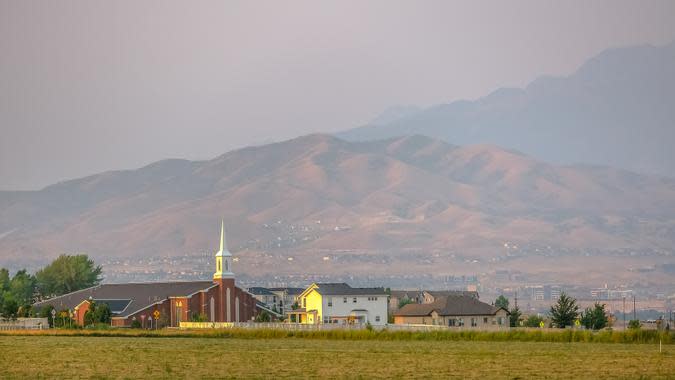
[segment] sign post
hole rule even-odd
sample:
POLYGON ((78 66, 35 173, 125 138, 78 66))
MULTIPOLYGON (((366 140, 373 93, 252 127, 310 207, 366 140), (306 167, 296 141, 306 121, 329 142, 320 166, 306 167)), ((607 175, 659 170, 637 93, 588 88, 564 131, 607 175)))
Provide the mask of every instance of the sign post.
POLYGON ((57 313, 55 309, 53 309, 51 310, 52 322, 52 327, 55 328, 56 328, 55 323, 55 319, 56 313, 57 313))
POLYGON ((159 328, 158 327, 158 321, 160 317, 161 314, 160 314, 159 310, 155 310, 153 313, 154 318, 155 322, 155 329, 159 328))

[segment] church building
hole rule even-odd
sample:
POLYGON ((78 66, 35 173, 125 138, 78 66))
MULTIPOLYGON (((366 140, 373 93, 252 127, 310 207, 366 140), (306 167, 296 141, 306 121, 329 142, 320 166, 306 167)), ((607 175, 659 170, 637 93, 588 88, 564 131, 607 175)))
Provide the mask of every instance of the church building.
POLYGON ((38 309, 51 306, 59 312, 66 310, 78 324, 83 325, 86 313, 93 302, 108 304, 112 312, 112 325, 121 327, 130 326, 136 320, 144 327, 154 327, 179 326, 181 321, 189 321, 197 317, 212 322, 243 322, 252 320, 264 306, 258 305, 254 296, 247 291, 236 286, 234 273, 232 271, 232 256, 226 247, 224 225, 221 224, 220 248, 216 255, 216 266, 213 280, 146 283, 102 284, 36 303, 34 307, 38 309))

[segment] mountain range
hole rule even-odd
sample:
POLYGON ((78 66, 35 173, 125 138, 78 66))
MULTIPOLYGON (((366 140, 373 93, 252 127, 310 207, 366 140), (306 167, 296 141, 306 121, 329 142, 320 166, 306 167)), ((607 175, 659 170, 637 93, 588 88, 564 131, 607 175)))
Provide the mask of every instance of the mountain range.
MULTIPOLYGON (((0 263, 38 263, 65 252, 85 252, 98 259, 187 255, 215 251, 221 217, 225 219, 230 249, 243 259, 242 269, 248 257, 259 260, 245 270, 251 273, 307 270, 348 273, 373 270, 374 266, 358 260, 377 260, 388 263, 377 270, 404 273, 419 263, 422 273, 453 270, 478 262, 487 263, 523 256, 627 252, 667 254, 675 242, 675 180, 605 167, 551 165, 516 152, 489 145, 455 146, 437 139, 413 136, 366 142, 349 142, 327 135, 310 135, 283 142, 236 150, 207 161, 163 160, 136 170, 112 171, 56 184, 38 191, 0 192, 0 263), (322 257, 339 252, 363 256, 332 267, 320 267, 322 257), (286 256, 307 259, 302 269, 285 261, 286 256)), ((555 259, 538 268, 549 270, 561 262, 555 259)))
POLYGON ((409 107, 400 107, 390 110, 367 125, 336 134, 341 138, 354 141, 382 139, 398 136, 420 134, 438 138, 453 144, 461 145, 488 143, 520 151, 547 162, 562 164, 584 163, 611 166, 639 172, 659 174, 675 178, 675 108, 675 42, 659 47, 647 45, 606 50, 588 61, 568 77, 541 77, 524 88, 503 88, 475 101, 456 101, 419 110, 409 107))

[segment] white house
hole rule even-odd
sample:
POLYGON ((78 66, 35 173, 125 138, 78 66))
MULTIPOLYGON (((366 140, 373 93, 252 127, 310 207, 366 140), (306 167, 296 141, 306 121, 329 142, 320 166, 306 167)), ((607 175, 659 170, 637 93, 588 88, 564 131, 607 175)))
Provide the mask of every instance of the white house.
POLYGON ((373 325, 386 325, 388 316, 387 295, 383 288, 353 288, 344 283, 313 283, 299 295, 300 304, 298 309, 287 312, 291 321, 310 324, 327 323, 347 324, 362 323, 369 323, 373 325))

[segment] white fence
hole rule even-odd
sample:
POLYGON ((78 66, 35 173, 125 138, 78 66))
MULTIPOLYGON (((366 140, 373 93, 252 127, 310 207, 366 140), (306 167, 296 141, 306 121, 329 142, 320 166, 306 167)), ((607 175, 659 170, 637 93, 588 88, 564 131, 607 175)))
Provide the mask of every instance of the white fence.
POLYGON ((49 325, 48 318, 19 318, 15 320, 0 320, 0 330, 35 330, 48 329, 49 325))
MULTIPOLYGON (((180 329, 219 329, 236 328, 259 329, 275 329, 293 331, 313 331, 336 330, 358 330, 366 328, 366 324, 307 324, 289 323, 269 322, 265 323, 247 322, 180 322, 180 329)), ((471 327, 466 326, 462 327, 452 327, 440 325, 400 324, 389 324, 385 326, 372 326, 377 330, 386 329, 390 331, 507 331, 511 328, 507 326, 471 327)))
POLYGON ((363 329, 367 326, 364 324, 308 324, 290 323, 268 322, 263 322, 259 323, 255 322, 180 322, 179 328, 184 329, 213 329, 236 328, 259 329, 274 329, 294 331, 307 331, 330 330, 342 329, 345 330, 356 330, 363 329))

